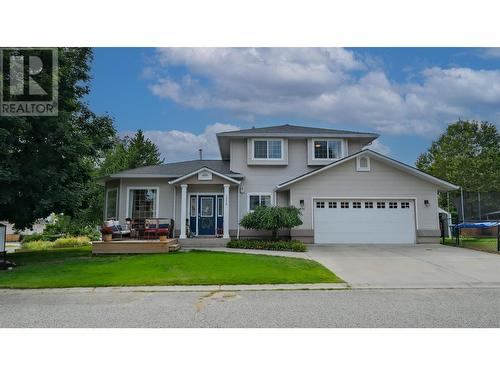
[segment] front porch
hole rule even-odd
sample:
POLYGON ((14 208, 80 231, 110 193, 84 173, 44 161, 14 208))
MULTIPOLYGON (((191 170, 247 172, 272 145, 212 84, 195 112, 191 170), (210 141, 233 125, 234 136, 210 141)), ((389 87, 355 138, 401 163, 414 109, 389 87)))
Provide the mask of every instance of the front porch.
POLYGON ((92 254, 142 254, 165 253, 176 251, 180 249, 180 246, 177 239, 167 239, 166 241, 152 240, 130 240, 108 241, 96 241, 92 242, 92 254))
POLYGON ((177 228, 178 237, 181 243, 188 243, 195 238, 201 238, 198 242, 204 246, 214 241, 206 241, 210 239, 216 240, 221 239, 221 244, 216 244, 212 246, 223 246, 230 238, 230 227, 231 219, 236 218, 237 214, 229 203, 233 201, 236 207, 238 203, 237 194, 240 181, 214 171, 208 168, 203 168, 169 182, 173 187, 175 197, 180 195, 180 199, 174 197, 174 209, 180 222, 177 228), (180 209, 175 209, 176 203, 180 209))

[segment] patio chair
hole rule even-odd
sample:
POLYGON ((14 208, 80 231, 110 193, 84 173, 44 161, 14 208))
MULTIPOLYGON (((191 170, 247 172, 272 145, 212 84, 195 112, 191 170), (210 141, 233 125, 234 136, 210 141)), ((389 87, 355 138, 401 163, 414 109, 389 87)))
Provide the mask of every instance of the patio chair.
POLYGON ((144 236, 145 239, 157 238, 158 236, 158 230, 159 228, 158 223, 158 219, 145 219, 145 223, 144 236))
POLYGON ((117 238, 121 239, 124 237, 129 237, 131 232, 129 228, 123 229, 119 221, 113 220, 109 220, 105 222, 105 226, 111 227, 113 231, 112 236, 114 237, 112 238, 117 238))
POLYGON ((160 218, 159 217, 158 222, 159 229, 167 229, 169 238, 173 238, 174 220, 169 218, 160 218))

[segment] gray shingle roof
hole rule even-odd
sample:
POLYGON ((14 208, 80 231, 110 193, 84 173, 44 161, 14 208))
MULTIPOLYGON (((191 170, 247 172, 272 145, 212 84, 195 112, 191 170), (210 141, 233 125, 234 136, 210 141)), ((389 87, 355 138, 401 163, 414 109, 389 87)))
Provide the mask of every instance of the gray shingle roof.
POLYGON ((379 135, 374 133, 358 132, 343 130, 311 127, 286 124, 284 125, 274 126, 255 128, 245 129, 237 131, 233 131, 218 133, 218 136, 238 135, 253 134, 273 134, 277 133, 282 134, 304 134, 313 135, 317 134, 324 135, 337 135, 341 134, 362 135, 370 135, 377 136, 379 135))
POLYGON ((111 177, 122 177, 134 175, 138 176, 142 175, 146 176, 157 175, 172 177, 179 177, 204 167, 209 168, 219 173, 223 174, 238 175, 230 171, 229 165, 229 161, 217 160, 191 160, 180 162, 170 163, 152 166, 141 167, 129 170, 122 171, 111 175, 111 177))

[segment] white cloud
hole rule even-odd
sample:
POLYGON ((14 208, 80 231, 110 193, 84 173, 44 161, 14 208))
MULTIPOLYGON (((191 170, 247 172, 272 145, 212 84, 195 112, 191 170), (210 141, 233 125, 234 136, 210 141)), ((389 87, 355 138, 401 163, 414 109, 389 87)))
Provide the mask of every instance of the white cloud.
POLYGON ((496 47, 491 47, 493 48, 486 48, 482 49, 482 53, 480 55, 485 58, 500 58, 500 48, 496 47))
POLYGON ((363 61, 351 51, 339 48, 178 48, 158 49, 156 66, 148 68, 148 76, 155 77, 151 82, 150 88, 153 94, 191 108, 200 109, 212 108, 225 110, 240 118, 251 119, 257 116, 272 116, 289 117, 291 123, 295 118, 319 120, 345 128, 370 127, 381 133, 435 134, 450 122, 460 118, 473 118, 495 122, 500 119, 500 70, 475 70, 467 68, 452 68, 430 67, 418 73, 416 77, 418 83, 400 84, 391 81, 384 72, 367 61, 363 61), (170 68, 179 66, 186 69, 186 74, 180 78, 174 78, 169 73, 170 68))
MULTIPOLYGON (((203 159, 220 159, 220 154, 216 137, 216 133, 235 130, 239 130, 239 127, 229 124, 215 123, 206 127, 202 133, 198 134, 191 132, 177 130, 163 131, 158 130, 148 131, 144 131, 145 136, 158 146, 166 163, 180 161, 197 159, 199 156, 199 149, 203 148, 203 159)), ((131 133, 126 134, 131 135, 131 133)))
POLYGON ((377 139, 373 141, 372 144, 365 147, 363 148, 366 149, 370 149, 377 152, 387 156, 389 156, 391 152, 391 150, 389 146, 384 144, 377 139))

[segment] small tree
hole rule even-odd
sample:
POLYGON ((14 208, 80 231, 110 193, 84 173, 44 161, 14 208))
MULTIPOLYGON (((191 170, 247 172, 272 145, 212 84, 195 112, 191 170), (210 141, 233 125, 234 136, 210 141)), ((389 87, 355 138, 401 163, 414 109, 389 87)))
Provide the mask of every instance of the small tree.
POLYGON ((254 211, 249 213, 243 217, 240 223, 244 228, 260 230, 271 230, 273 239, 276 239, 280 229, 290 229, 303 223, 300 217, 302 212, 297 208, 292 206, 290 207, 276 207, 278 206, 267 207, 259 206, 254 211))

